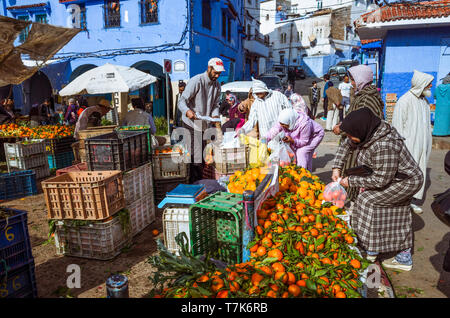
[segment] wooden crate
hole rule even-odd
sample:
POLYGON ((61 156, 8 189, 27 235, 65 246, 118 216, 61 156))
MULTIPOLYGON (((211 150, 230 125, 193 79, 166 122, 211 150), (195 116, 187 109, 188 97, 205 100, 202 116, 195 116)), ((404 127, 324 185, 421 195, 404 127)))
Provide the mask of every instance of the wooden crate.
POLYGON ((122 171, 78 171, 76 172, 69 172, 42 182, 42 186, 47 207, 49 219, 66 219, 89 220, 102 220, 114 215, 125 206, 122 175, 122 171))

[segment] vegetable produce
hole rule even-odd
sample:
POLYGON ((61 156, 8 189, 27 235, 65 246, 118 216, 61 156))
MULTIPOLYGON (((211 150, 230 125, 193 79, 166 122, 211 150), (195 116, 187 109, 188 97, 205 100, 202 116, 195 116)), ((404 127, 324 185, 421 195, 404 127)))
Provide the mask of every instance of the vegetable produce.
POLYGON ((39 126, 32 128, 25 126, 20 126, 16 124, 11 124, 7 125, 3 124, 5 125, 0 125, 0 137, 5 137, 9 138, 16 137, 20 138, 41 139, 52 139, 73 136, 74 131, 74 127, 72 126, 51 125, 39 126))
MULTIPOLYGON (((154 282, 164 281, 166 288, 154 289, 152 293, 154 297, 197 298, 249 298, 330 297, 334 298, 361 297, 358 290, 362 285, 359 273, 368 266, 368 262, 361 258, 355 247, 355 235, 346 222, 339 217, 346 212, 326 201, 322 205, 324 184, 307 170, 296 166, 280 167, 280 191, 265 201, 257 212, 258 217, 254 240, 247 246, 251 253, 251 260, 245 263, 229 265, 224 268, 217 266, 211 268, 212 264, 198 263, 199 259, 191 256, 184 245, 180 258, 167 255, 167 251, 159 242, 160 256, 151 257, 151 263, 159 268, 154 277, 154 282), (172 265, 167 264, 169 258, 172 265), (165 277, 164 273, 172 273, 165 277)), ((248 173, 236 173, 241 178, 248 173)))

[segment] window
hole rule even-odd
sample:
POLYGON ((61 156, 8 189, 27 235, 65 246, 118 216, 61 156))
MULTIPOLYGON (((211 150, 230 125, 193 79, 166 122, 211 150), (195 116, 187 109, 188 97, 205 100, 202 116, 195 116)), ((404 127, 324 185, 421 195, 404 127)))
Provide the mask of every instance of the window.
POLYGON ((266 14, 266 21, 268 21, 270 19, 269 14, 266 14))
POLYGON ((121 23, 120 8, 120 1, 118 0, 107 0, 105 1, 104 10, 104 16, 105 28, 107 28, 120 27, 121 23))
POLYGON ((284 54, 280 54, 280 64, 284 64, 284 54))
POLYGON ((227 19, 227 39, 230 43, 231 39, 232 22, 231 20, 228 16, 227 19))
MULTIPOLYGON (((29 25, 27 28, 23 29, 19 36, 19 41, 20 43, 24 43, 28 35, 29 31, 29 25)), ((18 16, 18 20, 27 21, 29 20, 29 16, 28 15, 26 16, 18 16)))
POLYGON ((247 35, 250 40, 251 37, 251 27, 249 23, 247 26, 247 35))
POLYGON ((317 0, 317 9, 320 9, 318 10, 322 9, 322 0, 317 0))
POLYGON ((203 27, 208 29, 211 30, 211 7, 210 0, 203 0, 202 3, 202 25, 203 27))
POLYGON ((158 21, 158 0, 141 0, 140 5, 141 3, 141 24, 157 23, 158 21))
POLYGON ((297 42, 300 42, 300 34, 301 33, 297 32, 297 42))
POLYGON ((304 41, 303 40, 303 31, 301 31, 300 34, 300 42, 304 41))
POLYGON ((85 4, 78 4, 80 8, 80 29, 84 31, 87 31, 87 24, 86 13, 86 9, 85 4))
POLYGON ((223 10, 222 12, 222 35, 225 39, 226 38, 227 30, 227 17, 225 12, 223 10))
POLYGON ((37 23, 41 23, 46 24, 48 23, 47 18, 47 14, 43 13, 44 14, 36 14, 35 19, 37 23))

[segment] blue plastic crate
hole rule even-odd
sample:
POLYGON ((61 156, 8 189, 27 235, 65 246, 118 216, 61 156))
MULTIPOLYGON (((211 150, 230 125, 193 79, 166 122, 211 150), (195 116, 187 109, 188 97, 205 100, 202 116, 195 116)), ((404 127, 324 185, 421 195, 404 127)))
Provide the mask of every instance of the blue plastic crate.
POLYGON ((23 211, 4 208, 0 207, 1 210, 14 214, 7 218, 0 219, 0 275, 7 271, 13 270, 26 264, 33 260, 32 251, 29 236, 27 222, 27 212, 23 211))
POLYGON ((26 170, 22 171, 0 174, 0 200, 5 200, 19 198, 31 195, 37 194, 36 175, 33 170, 26 170))
POLYGON ((0 274, 0 298, 37 298, 37 290, 35 274, 35 266, 34 261, 30 261, 29 263, 19 268, 10 271, 5 274, 0 274))
POLYGON ((48 159, 49 167, 49 169, 61 169, 70 166, 72 166, 74 159, 74 155, 73 151, 69 151, 71 152, 67 152, 56 154, 47 155, 48 159))

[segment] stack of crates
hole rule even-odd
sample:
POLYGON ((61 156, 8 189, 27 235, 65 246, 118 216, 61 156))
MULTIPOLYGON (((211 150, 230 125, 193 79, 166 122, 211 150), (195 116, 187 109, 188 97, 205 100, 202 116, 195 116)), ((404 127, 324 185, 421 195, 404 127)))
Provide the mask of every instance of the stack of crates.
POLYGON ((243 233, 244 211, 242 203, 243 199, 243 195, 223 192, 217 192, 190 206, 189 211, 190 246, 194 256, 205 255, 210 254, 212 258, 222 261, 228 264, 242 263, 243 241, 243 233))
POLYGON ((132 236, 137 235, 156 219, 156 214, 154 200, 154 193, 152 165, 150 161, 149 134, 149 129, 138 127, 119 127, 111 133, 96 136, 89 138, 84 141, 87 158, 88 170, 95 171, 120 170, 123 175, 124 194, 125 206, 130 215, 132 232, 132 236))
POLYGON ((91 127, 84 130, 80 130, 78 133, 78 141, 72 145, 73 154, 74 152, 75 163, 85 163, 87 160, 87 156, 85 148, 85 140, 89 138, 105 134, 111 133, 115 130, 117 126, 113 125, 108 126, 91 127))
POLYGON ((14 143, 5 143, 4 146, 6 160, 9 172, 28 170, 34 170, 37 180, 40 180, 49 176, 50 176, 50 172, 47 155, 46 154, 46 144, 44 140, 32 140, 30 141, 21 141, 14 143))
POLYGON ((213 153, 215 173, 215 179, 218 180, 222 177, 226 177, 230 176, 239 170, 242 171, 246 169, 249 163, 248 156, 249 153, 247 144, 237 148, 222 148, 221 146, 214 144, 213 147, 213 153))
POLYGON ((120 254, 121 250, 130 244, 132 238, 130 217, 128 212, 124 210, 125 206, 122 171, 70 171, 46 180, 42 184, 47 207, 48 217, 55 224, 55 242, 57 254, 103 260, 111 259, 120 254))
POLYGON ((35 276, 35 266, 29 237, 27 221, 27 212, 0 207, 0 298, 37 298, 37 288, 35 276))
POLYGON ((59 169, 67 167, 72 165, 74 160, 74 154, 71 146, 75 141, 74 137, 70 136, 71 137, 66 137, 51 139, 46 139, 45 142, 46 151, 47 155, 48 163, 50 169, 59 169))
POLYGON ((182 149, 176 149, 176 146, 164 146, 160 147, 156 147, 153 152, 152 158, 155 186, 155 198, 157 205, 165 198, 166 194, 174 189, 180 184, 185 184, 189 182, 189 166, 186 162, 186 155, 182 149))

